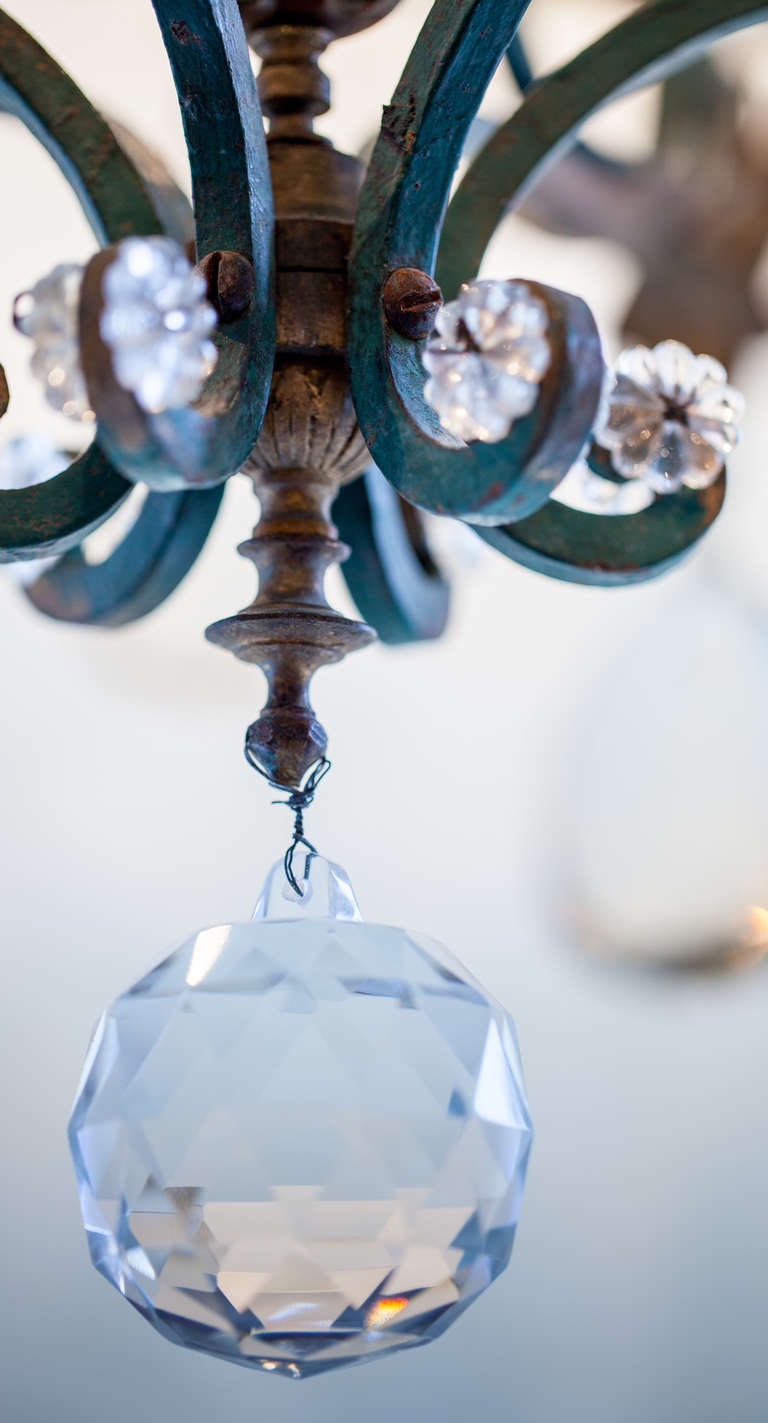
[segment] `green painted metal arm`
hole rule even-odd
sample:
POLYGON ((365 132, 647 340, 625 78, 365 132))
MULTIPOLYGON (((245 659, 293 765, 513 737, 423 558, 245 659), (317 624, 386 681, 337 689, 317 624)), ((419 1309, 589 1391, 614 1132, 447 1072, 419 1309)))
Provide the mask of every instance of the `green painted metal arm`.
POLYGON ((565 581, 592 586, 620 586, 647 581, 671 569, 708 530, 723 506, 726 484, 724 473, 714 485, 703 491, 684 490, 674 496, 661 496, 644 511, 624 516, 592 514, 570 509, 552 500, 531 518, 497 528, 474 528, 485 541, 512 560, 536 572, 565 581))
POLYGON ((442 231, 436 277, 449 295, 478 270, 488 243, 504 213, 521 202, 528 188, 574 141, 582 124, 602 105, 634 87, 659 80, 719 38, 768 18, 768 5, 751 0, 695 0, 695 4, 673 0, 659 0, 638 10, 559 70, 535 84, 514 116, 493 134, 470 166, 451 202, 442 231))
MULTIPOLYGON (((536 84, 514 116, 492 136, 470 166, 450 205, 443 229, 437 269, 439 279, 449 293, 478 268, 494 230, 505 211, 518 204, 538 177, 573 141, 583 122, 601 105, 635 85, 659 79, 725 34, 768 18, 768 5, 749 0, 698 0, 694 6, 674 0, 659 0, 637 11, 567 65, 536 84)), ((711 525, 723 504, 723 479, 710 491, 669 496, 638 514, 617 518, 579 513, 551 501, 535 516, 494 530, 486 539, 514 560, 543 573, 579 583, 612 584, 636 582, 658 575, 678 561, 711 525)), ((605 474, 596 451, 598 472, 605 474)))
POLYGON ((402 496, 423 507, 481 523, 498 523, 536 511, 567 471, 587 437, 598 404, 602 367, 599 340, 590 312, 575 298, 548 292, 558 354, 535 413, 515 425, 509 438, 495 445, 463 445, 447 435, 422 397, 424 377, 418 344, 396 334, 386 323, 381 306, 381 284, 391 270, 405 265, 432 271, 443 213, 470 124, 527 7, 527 0, 437 0, 419 37, 383 121, 360 198, 350 269, 349 355, 352 388, 359 422, 377 465, 402 496))
POLYGON ((149 234, 161 230, 149 191, 108 126, 74 83, 30 34, 4 11, 0 10, 0 109, 17 116, 50 154, 77 196, 94 233, 100 243, 112 242, 134 233, 149 234))
POLYGON ((79 548, 72 550, 23 589, 28 600, 39 610, 55 620, 92 626, 123 626, 150 613, 173 592, 200 554, 219 508, 224 487, 163 494, 148 493, 135 525, 102 563, 87 562, 79 548))
POLYGON ((157 491, 218 484, 239 469, 254 446, 268 401, 274 355, 274 307, 272 299, 272 197, 262 117, 237 0, 186 0, 181 19, 177 0, 153 0, 178 92, 190 160, 198 255, 217 250, 238 251, 252 263, 255 276, 254 298, 246 315, 217 332, 218 364, 195 407, 158 415, 146 414, 132 401, 130 439, 108 401, 96 402, 100 441, 121 472, 134 481, 146 481, 157 491))
MULTIPOLYGON (((123 626, 147 615, 162 603, 185 577, 201 552, 216 517, 225 487, 221 485, 210 489, 164 493, 148 493, 134 524, 107 557, 97 562, 85 557, 80 547, 68 551, 23 588, 23 594, 39 611, 56 620, 92 626, 123 626)), ((118 132, 119 140, 147 183, 165 231, 182 243, 190 238, 194 227, 190 204, 156 155, 121 124, 118 132)))
POLYGON ((342 486, 334 503, 332 517, 341 538, 351 549, 342 566, 342 574, 361 617, 374 628, 381 642, 392 646, 438 638, 445 629, 450 609, 450 587, 430 555, 419 512, 400 498, 374 465, 364 475, 342 486))
MULTIPOLYGON (((149 192, 135 167, 126 157, 110 129, 73 82, 37 42, 10 16, 0 9, 0 107, 17 116, 45 147, 73 187, 99 242, 115 241, 131 233, 152 233, 160 230, 149 192)), ((132 487, 109 463, 99 447, 93 446, 68 469, 43 485, 23 490, 0 490, 0 562, 60 553, 76 544, 114 512, 132 487)))

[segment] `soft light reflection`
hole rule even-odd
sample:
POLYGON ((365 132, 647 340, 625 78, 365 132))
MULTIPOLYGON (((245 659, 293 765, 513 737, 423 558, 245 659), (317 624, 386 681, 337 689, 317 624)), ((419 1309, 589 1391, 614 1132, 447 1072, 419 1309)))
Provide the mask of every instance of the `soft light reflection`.
POLYGON ((740 941, 729 956, 728 968, 739 968, 756 964, 768 954, 768 908, 761 906, 751 906, 748 912, 746 927, 740 941))
POLYGON ((644 966, 663 970, 705 972, 732 972, 757 966, 768 954, 768 907, 752 905, 741 916, 735 916, 731 932, 713 937, 712 941, 669 946, 665 952, 660 946, 616 945, 589 914, 582 911, 573 911, 570 916, 570 924, 584 950, 606 961, 644 966))
POLYGON ((224 925, 205 931, 197 936, 184 982, 191 987, 196 987, 201 983, 216 963, 227 942, 230 927, 224 925))

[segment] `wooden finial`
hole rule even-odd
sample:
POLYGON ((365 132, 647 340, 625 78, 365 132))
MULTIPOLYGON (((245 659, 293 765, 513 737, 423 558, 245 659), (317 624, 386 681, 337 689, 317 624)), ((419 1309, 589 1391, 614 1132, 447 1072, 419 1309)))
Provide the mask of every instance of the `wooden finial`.
POLYGON ((338 482, 330 475, 308 469, 250 470, 263 512, 250 540, 240 545, 239 552, 254 562, 260 575, 257 598, 238 614, 215 624, 207 630, 208 639, 230 649, 242 660, 260 665, 268 681, 268 698, 260 717, 247 729, 247 750, 272 783, 285 788, 297 788, 310 768, 325 754, 327 733, 316 718, 309 699, 309 684, 317 668, 341 660, 347 653, 372 641, 375 634, 364 624, 350 620, 329 605, 323 588, 327 567, 347 557, 349 548, 340 542, 329 515, 338 482))

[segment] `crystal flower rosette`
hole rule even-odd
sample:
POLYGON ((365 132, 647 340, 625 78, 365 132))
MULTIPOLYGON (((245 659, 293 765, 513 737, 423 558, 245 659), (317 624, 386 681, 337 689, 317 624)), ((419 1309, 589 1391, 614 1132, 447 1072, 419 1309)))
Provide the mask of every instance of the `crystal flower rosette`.
POLYGON ((443 427, 460 440, 494 443, 507 437, 515 421, 531 413, 539 398, 541 383, 553 359, 548 338, 549 319, 546 306, 522 281, 484 280, 463 284, 456 300, 446 303, 437 314, 434 333, 426 340, 421 358, 428 377, 423 390, 426 401, 435 411, 443 427))
POLYGON ((102 1016, 92 1040, 69 1130, 91 1256, 95 1266, 167 1339, 266 1371, 301 1377, 431 1341, 508 1265, 532 1136, 513 1023, 441 945, 401 930, 362 922, 342 871, 326 866, 336 888, 336 917, 255 920, 201 931, 123 995, 102 1016))
POLYGON ((723 471, 725 459, 737 445, 745 407, 744 396, 729 384, 726 369, 712 357, 695 354, 679 341, 666 340, 649 349, 641 346, 628 348, 620 354, 595 425, 595 441, 609 452, 613 469, 625 479, 639 479, 656 494, 675 493, 684 486, 696 490, 709 488, 723 471))
POLYGON ((210 337, 217 320, 215 311, 205 298, 206 284, 202 274, 194 268, 176 242, 161 236, 125 238, 117 247, 115 258, 107 269, 104 280, 105 302, 100 321, 101 336, 110 348, 116 378, 122 387, 132 392, 142 409, 157 413, 187 405, 198 398, 204 382, 216 366, 217 351, 210 337))

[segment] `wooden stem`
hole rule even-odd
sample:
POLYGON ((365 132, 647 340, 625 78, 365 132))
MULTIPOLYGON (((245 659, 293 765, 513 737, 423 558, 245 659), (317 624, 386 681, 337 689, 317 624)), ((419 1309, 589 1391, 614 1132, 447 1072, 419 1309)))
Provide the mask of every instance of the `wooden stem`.
POLYGON ((339 539, 329 516, 338 481, 322 473, 299 469, 251 470, 261 505, 261 517, 250 540, 240 545, 239 552, 255 564, 259 573, 258 594, 243 611, 208 628, 208 639, 233 651, 240 659, 260 665, 268 681, 268 698, 260 717, 248 729, 246 743, 249 753, 276 786, 297 788, 309 769, 326 753, 327 735, 315 716, 309 698, 309 683, 317 668, 341 660, 348 652, 368 644, 375 635, 366 625, 349 620, 330 606, 323 590, 327 567, 346 558, 349 550, 339 539))

